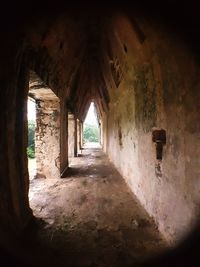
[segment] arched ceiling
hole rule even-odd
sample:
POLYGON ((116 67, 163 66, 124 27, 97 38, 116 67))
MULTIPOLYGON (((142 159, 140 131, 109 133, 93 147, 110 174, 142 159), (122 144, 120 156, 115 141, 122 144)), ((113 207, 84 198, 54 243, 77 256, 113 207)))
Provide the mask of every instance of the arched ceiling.
MULTIPOLYGON (((54 4, 56 5, 40 6, 40 10, 34 6, 19 19, 16 14, 11 18, 20 24, 21 22, 22 27, 16 26, 21 29, 21 42, 24 37, 24 41, 22 48, 27 58, 29 68, 39 75, 44 83, 49 86, 56 95, 67 103, 68 107, 80 120, 84 120, 91 100, 95 102, 98 114, 101 118, 102 113, 108 109, 110 96, 109 87, 118 87, 123 75, 123 68, 125 68, 124 60, 127 48, 126 44, 121 43, 120 38, 116 31, 112 26, 113 15, 118 13, 125 14, 129 18, 132 29, 138 41, 138 44, 142 44, 146 40, 146 35, 137 19, 137 12, 145 11, 142 14, 154 16, 159 18, 163 15, 163 19, 174 25, 173 22, 177 21, 177 25, 181 24, 184 18, 188 16, 185 8, 178 14, 168 6, 159 13, 154 8, 153 2, 145 9, 142 5, 137 9, 124 2, 123 9, 117 4, 105 7, 96 6, 90 2, 81 3, 78 7, 75 4, 71 6, 54 4), (169 17, 166 16, 172 12, 173 16, 169 17), (26 24, 22 23, 26 20, 26 24)), ((187 26, 186 31, 190 27, 187 26)))
POLYGON ((28 41, 33 46, 29 48, 28 54, 30 61, 30 68, 40 76, 44 83, 48 85, 58 97, 66 99, 67 105, 70 111, 74 113, 82 122, 85 118, 91 101, 94 101, 96 106, 99 118, 108 109, 109 99, 109 94, 104 77, 102 66, 102 58, 106 52, 103 41, 105 38, 105 29, 108 19, 95 14, 83 16, 77 20, 72 17, 65 18, 61 17, 51 25, 43 25, 39 32, 31 31, 28 36, 28 41))
POLYGON ((108 109, 109 99, 109 94, 104 78, 102 71, 100 62, 104 52, 102 42, 105 33, 103 28, 106 26, 107 20, 99 16, 89 15, 85 21, 86 25, 85 29, 86 43, 82 59, 69 89, 68 105, 72 112, 82 121, 85 119, 91 100, 95 103, 98 114, 101 118, 102 113, 108 109))

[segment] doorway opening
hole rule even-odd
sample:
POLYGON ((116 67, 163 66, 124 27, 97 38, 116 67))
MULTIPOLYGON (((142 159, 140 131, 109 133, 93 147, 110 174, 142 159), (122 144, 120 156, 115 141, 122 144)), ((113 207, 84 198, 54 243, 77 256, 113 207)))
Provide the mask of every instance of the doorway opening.
POLYGON ((96 147, 100 147, 100 124, 96 108, 94 102, 91 102, 85 119, 83 125, 83 143, 85 147, 91 147, 89 148, 96 147))
POLYGON ((27 149, 27 153, 29 158, 29 203, 34 215, 38 218, 43 206, 43 201, 48 204, 48 199, 40 196, 42 194, 37 194, 38 190, 47 190, 52 182, 60 178, 60 103, 59 99, 55 94, 34 71, 30 71, 29 81, 28 104, 28 137, 29 145, 27 149))
POLYGON ((30 97, 28 97, 27 106, 27 111, 28 131, 28 144, 27 148, 28 164, 29 178, 31 181, 34 177, 36 173, 36 167, 35 148, 35 137, 36 119, 36 104, 34 99, 30 97))
POLYGON ((35 175, 31 176, 31 171, 29 171, 30 178, 47 178, 47 179, 51 178, 55 179, 60 177, 60 102, 58 97, 54 93, 41 79, 34 71, 30 71, 29 87, 28 106, 28 117, 30 117, 29 128, 29 135, 30 145, 27 150, 29 158, 35 158, 35 169, 34 174, 35 175))

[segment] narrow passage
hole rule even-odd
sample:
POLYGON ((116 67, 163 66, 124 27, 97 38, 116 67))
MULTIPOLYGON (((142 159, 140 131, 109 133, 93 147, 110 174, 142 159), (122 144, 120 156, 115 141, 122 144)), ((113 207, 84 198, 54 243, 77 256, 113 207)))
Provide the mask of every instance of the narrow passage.
POLYGON ((52 257, 51 263, 55 262, 56 266, 75 266, 79 267, 99 266, 112 267, 131 266, 135 263, 142 262, 144 259, 163 251, 166 246, 155 225, 148 215, 131 192, 123 179, 114 167, 109 161, 106 155, 99 149, 92 148, 88 149, 83 149, 83 153, 72 160, 67 178, 59 179, 35 179, 31 181, 29 194, 30 204, 35 216, 42 219, 44 223, 37 235, 37 245, 39 252, 51 250, 51 255, 46 252, 48 258, 52 257))

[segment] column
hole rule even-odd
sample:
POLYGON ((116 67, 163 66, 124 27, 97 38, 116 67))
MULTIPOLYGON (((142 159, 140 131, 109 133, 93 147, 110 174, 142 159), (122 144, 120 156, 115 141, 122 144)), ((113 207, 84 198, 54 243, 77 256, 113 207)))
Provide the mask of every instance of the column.
POLYGON ((60 177, 60 105, 59 100, 36 100, 36 120, 35 143, 36 168, 36 178, 56 178, 60 177))

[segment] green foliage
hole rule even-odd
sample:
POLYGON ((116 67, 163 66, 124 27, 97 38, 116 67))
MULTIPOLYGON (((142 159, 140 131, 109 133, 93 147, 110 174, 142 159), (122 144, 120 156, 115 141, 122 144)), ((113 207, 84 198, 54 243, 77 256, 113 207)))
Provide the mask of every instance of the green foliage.
POLYGON ((99 142, 99 129, 96 125, 92 125, 86 124, 84 126, 83 137, 86 142, 99 142))
POLYGON ((35 158, 35 151, 33 146, 29 146, 28 148, 27 146, 27 156, 30 158, 35 158))
POLYGON ((28 141, 27 154, 29 158, 35 158, 35 121, 30 120, 29 122, 28 120, 28 141))

